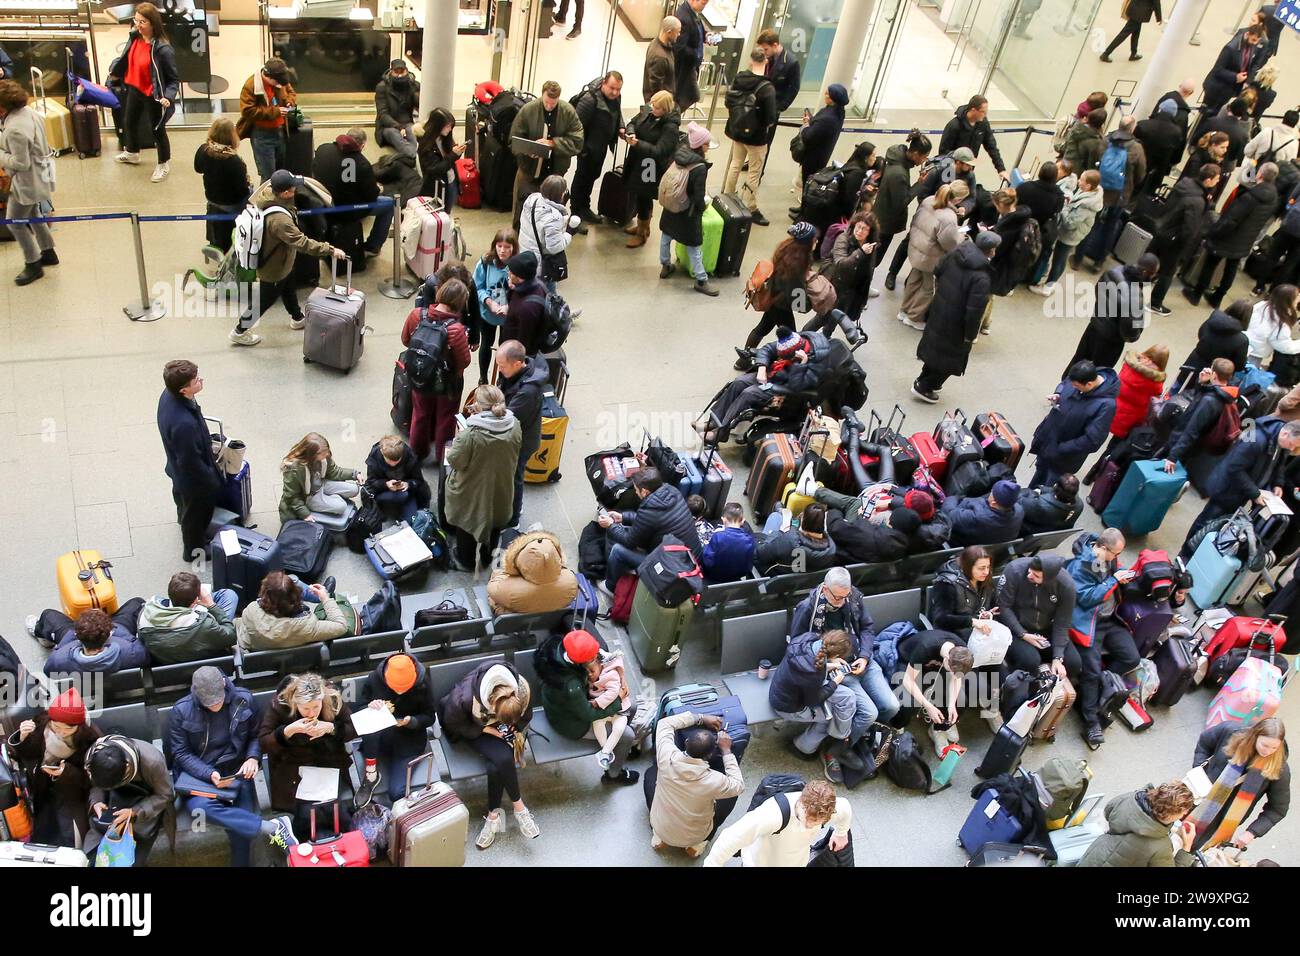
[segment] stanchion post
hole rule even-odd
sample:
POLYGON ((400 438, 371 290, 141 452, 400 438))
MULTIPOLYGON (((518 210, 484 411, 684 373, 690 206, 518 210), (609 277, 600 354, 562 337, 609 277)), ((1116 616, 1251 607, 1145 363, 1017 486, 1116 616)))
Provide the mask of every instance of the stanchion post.
POLYGON ((165 304, 159 299, 151 299, 145 268, 145 259, 138 212, 133 211, 129 214, 134 246, 140 297, 138 301, 132 301, 122 308, 124 312, 131 321, 152 322, 162 318, 166 313, 165 304))
POLYGON ((1020 168, 1023 159, 1027 151, 1031 139, 1036 132, 1036 128, 1030 124, 1027 128, 1014 164, 1015 168, 1020 168))
POLYGON ((402 204, 394 197, 394 213, 392 223, 393 269, 392 279, 383 279, 378 286, 380 293, 386 297, 394 299, 405 299, 414 295, 418 284, 404 275, 401 257, 401 234, 402 204))

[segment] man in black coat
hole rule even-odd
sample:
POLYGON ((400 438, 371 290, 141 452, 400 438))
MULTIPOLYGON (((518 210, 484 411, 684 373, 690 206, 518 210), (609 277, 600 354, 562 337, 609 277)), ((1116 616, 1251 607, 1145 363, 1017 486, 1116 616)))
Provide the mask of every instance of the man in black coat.
POLYGON ((1258 168, 1256 185, 1239 187, 1236 197, 1227 207, 1209 233, 1206 243, 1206 252, 1200 272, 1191 284, 1183 287, 1182 293, 1190 304, 1199 305, 1203 295, 1208 304, 1217 309, 1232 286, 1242 262, 1251 252, 1256 241, 1276 215, 1278 200, 1275 184, 1279 167, 1274 163, 1265 163, 1258 168), (1223 276, 1217 288, 1210 292, 1205 291, 1220 261, 1224 263, 1223 276))
POLYGON ((1033 218, 1039 223, 1040 229, 1044 230, 1044 250, 1050 249, 1046 231, 1051 223, 1064 207, 1065 198, 1064 193, 1056 186, 1059 174, 1057 163, 1048 161, 1042 164, 1036 179, 1026 181, 1016 188, 1017 206, 1028 208, 1033 218))
POLYGON ((1198 247, 1211 197, 1221 178, 1221 168, 1215 163, 1206 163, 1199 168, 1195 176, 1180 178, 1173 187, 1162 213, 1154 224, 1152 244, 1149 251, 1159 259, 1159 273, 1154 283, 1150 304, 1151 311, 1160 315, 1169 315, 1173 311, 1164 305, 1164 300, 1182 263, 1188 259, 1198 247))
POLYGON ((591 209, 592 191, 604 165, 606 153, 614 151, 619 139, 628 140, 622 115, 621 96, 623 78, 620 72, 610 71, 599 81, 594 81, 583 88, 574 98, 572 103, 584 130, 583 150, 578 154, 571 190, 570 210, 585 222, 599 224, 604 220, 591 209))
POLYGON ((681 23, 681 30, 674 44, 675 79, 674 94, 679 111, 684 113, 700 99, 698 79, 706 43, 706 29, 701 15, 709 0, 682 0, 674 14, 681 23))
POLYGON ((416 156, 417 146, 413 127, 419 104, 420 84, 409 73, 406 62, 395 58, 375 89, 376 118, 375 135, 380 145, 387 145, 412 157, 416 156))
POLYGON ((605 529, 608 549, 606 578, 603 589, 611 599, 618 580, 624 575, 635 572, 648 553, 660 545, 666 535, 672 535, 685 544, 698 559, 701 548, 693 517, 680 490, 663 482, 657 468, 645 467, 636 472, 632 479, 634 490, 640 502, 636 509, 620 513, 612 511, 603 512, 596 520, 605 529))
POLYGON ((1179 420, 1178 429, 1171 437, 1169 448, 1165 453, 1164 470, 1171 474, 1178 464, 1200 447, 1201 440, 1219 421, 1226 407, 1236 402, 1237 390, 1229 385, 1235 370, 1233 364, 1226 359, 1218 358, 1207 368, 1199 370, 1197 392, 1194 404, 1179 420))
POLYGON ((1144 253, 1135 263, 1116 266, 1105 272, 1096 284, 1093 314, 1062 377, 1066 378, 1074 364, 1086 359, 1099 367, 1113 368, 1123 354, 1125 344, 1137 342, 1146 324, 1144 290, 1159 272, 1159 260, 1152 253, 1144 253))
POLYGON ((1075 474, 1065 473, 1057 477, 1051 488, 1043 487, 1035 488, 1022 495, 1020 501, 1025 515, 1022 530, 1025 535, 1061 530, 1074 527, 1083 510, 1082 502, 1078 495, 1079 481, 1075 474))
POLYGON ((164 366, 165 389, 158 402, 157 423, 167 460, 166 473, 172 479, 173 495, 183 539, 183 562, 193 561, 196 551, 203 552, 206 541, 206 531, 216 507, 218 495, 224 486, 226 478, 213 457, 210 432, 195 398, 205 385, 195 364, 187 360, 172 360, 164 366))
MULTIPOLYGON (((381 193, 371 162, 362 154, 368 137, 364 130, 355 127, 317 148, 312 164, 312 177, 320 182, 329 192, 335 206, 373 203, 381 193)), ((366 262, 361 225, 368 213, 361 211, 327 216, 328 242, 344 250, 352 262, 354 272, 364 271, 366 262)), ((376 213, 369 244, 369 248, 380 249, 391 226, 393 212, 391 207, 376 213)))
POLYGON ((1279 498, 1287 491, 1285 473, 1289 459, 1300 453, 1300 421, 1284 423, 1278 418, 1268 416, 1255 421, 1252 427, 1244 429, 1241 435, 1211 473, 1206 488, 1208 501, 1190 528, 1180 554, 1187 561, 1195 550, 1189 545, 1203 526, 1214 519, 1228 515, 1253 502, 1262 503, 1262 491, 1271 489, 1279 498))
POLYGON ((1259 24, 1252 24, 1226 44, 1221 50, 1213 67, 1203 81, 1203 110, 1209 113, 1216 113, 1234 96, 1239 95, 1254 78, 1268 57, 1266 47, 1261 45, 1267 34, 1265 27, 1259 24))
POLYGON ((1153 15, 1159 24, 1164 24, 1159 0, 1128 0, 1124 8, 1125 25, 1099 57, 1102 62, 1111 62, 1110 56, 1127 37, 1130 42, 1130 62, 1139 60, 1143 57, 1139 52, 1139 41, 1143 24, 1149 22, 1153 15))
POLYGON ((1013 639, 1005 658, 1007 667, 1035 673, 1041 665, 1048 664, 1055 675, 1077 682, 1081 667, 1079 653, 1069 636, 1076 595, 1073 579, 1065 569, 1068 560, 1064 555, 1046 554, 1017 559, 1007 564, 999 582, 997 602, 1001 610, 1000 618, 1011 630, 1013 639))
POLYGON ((993 130, 987 119, 988 101, 985 96, 976 95, 971 97, 967 105, 958 108, 954 116, 946 125, 943 131, 938 154, 947 154, 962 146, 969 148, 977 159, 982 147, 986 149, 1000 177, 1005 181, 1009 179, 1005 164, 998 148, 993 130))
POLYGON ((932 404, 939 402, 939 392, 949 377, 964 374, 971 348, 978 335, 985 308, 992 293, 992 259, 1001 242, 1000 235, 992 231, 981 233, 973 242, 964 241, 941 259, 936 269, 936 293, 926 313, 926 327, 917 348, 917 356, 922 362, 921 372, 911 387, 912 396, 932 404))
POLYGON ((517 526, 521 512, 525 465, 540 446, 543 397, 550 387, 548 362, 539 356, 528 357, 522 343, 517 340, 507 340, 498 346, 495 360, 498 373, 498 385, 506 398, 507 406, 521 423, 522 439, 515 477, 515 494, 510 527, 517 526))
POLYGON ((778 113, 782 113, 790 107, 799 93, 801 81, 801 68, 799 63, 782 45, 777 31, 769 29, 761 32, 756 40, 757 46, 766 54, 767 64, 764 75, 772 82, 776 90, 776 101, 778 113))
POLYGON ((1176 120, 1177 106, 1173 100, 1166 100, 1159 104, 1151 117, 1136 124, 1133 135, 1145 150, 1147 164, 1147 178, 1139 188, 1141 192, 1154 194, 1161 185, 1181 156, 1183 150, 1185 133, 1179 127, 1176 120))
POLYGON ((1192 108, 1189 104, 1188 99, 1194 96, 1197 88, 1196 82, 1190 78, 1182 82, 1177 89, 1167 92, 1159 99, 1153 112, 1153 117, 1165 102, 1172 102, 1174 106, 1174 120, 1181 133, 1183 148, 1185 148, 1189 130, 1192 108))

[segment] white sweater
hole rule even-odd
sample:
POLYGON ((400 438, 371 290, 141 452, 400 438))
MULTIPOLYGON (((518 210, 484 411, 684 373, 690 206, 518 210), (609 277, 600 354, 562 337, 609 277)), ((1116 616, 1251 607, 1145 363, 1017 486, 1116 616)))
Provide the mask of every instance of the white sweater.
POLYGON ((1290 329, 1280 322, 1275 320, 1268 302, 1264 300, 1255 305, 1246 332, 1248 339, 1248 355, 1251 362, 1261 364, 1270 360, 1274 352, 1285 354, 1300 354, 1300 340, 1294 339, 1290 329))
MULTIPOLYGON (((739 850, 745 867, 806 867, 810 848, 823 834, 822 827, 809 827, 804 824, 798 802, 798 793, 787 794, 791 804, 791 819, 785 829, 778 833, 782 820, 781 809, 775 799, 768 799, 718 834, 703 865, 707 867, 722 867, 739 850)), ((844 799, 838 799, 829 825, 838 833, 848 834, 852 820, 850 804, 844 799)))

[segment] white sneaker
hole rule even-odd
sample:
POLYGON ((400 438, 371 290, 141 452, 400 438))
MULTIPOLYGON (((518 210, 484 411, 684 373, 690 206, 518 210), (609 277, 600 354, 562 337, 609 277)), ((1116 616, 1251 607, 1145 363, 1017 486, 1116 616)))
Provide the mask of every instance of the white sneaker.
POLYGON ((480 849, 487 849, 493 844, 496 835, 505 831, 505 823, 502 815, 498 813, 497 817, 485 816, 484 824, 476 841, 476 846, 480 849))
POLYGON ((796 490, 798 494, 809 497, 813 496, 818 487, 818 483, 815 476, 815 462, 809 462, 796 482, 796 490))
POLYGON ((901 310, 896 316, 897 320, 905 324, 909 321, 909 317, 907 313, 901 310))
POLYGON ((991 328, 986 326, 980 329, 980 334, 985 335, 991 335, 991 328))
POLYGON ((605 751, 601 751, 596 756, 597 761, 602 770, 608 770, 613 763, 614 755, 611 753, 605 751))
POLYGON ((926 323, 922 322, 916 322, 905 316, 901 320, 904 325, 910 328, 920 331, 924 331, 926 327, 926 323))
POLYGON ((1039 284, 1030 286, 1028 290, 1044 297, 1048 297, 1052 295, 1055 287, 1055 283, 1050 284, 1039 284))
POLYGON ((241 333, 232 329, 229 334, 229 340, 233 345, 248 346, 255 346, 262 341, 262 337, 250 331, 241 333))
POLYGON ((514 816, 521 833, 526 837, 530 839, 537 838, 540 834, 540 830, 533 817, 530 811, 526 809, 521 811, 515 811, 514 816))
POLYGON ((35 630, 39 619, 38 616, 33 614, 34 615, 28 615, 25 619, 25 627, 29 636, 35 637, 35 630))
POLYGON ((151 181, 155 183, 161 182, 168 176, 169 170, 169 163, 158 163, 151 175, 151 181))
POLYGON ((114 159, 116 162, 135 165, 140 163, 140 156, 138 152, 122 151, 115 155, 114 159))
POLYGON ((869 289, 868 295, 869 299, 879 298, 881 294, 879 289, 874 287, 869 289))
POLYGON ((937 756, 942 759, 944 749, 948 746, 949 742, 945 732, 931 728, 929 734, 937 756))
POLYGON ((288 327, 292 330, 302 330, 305 326, 305 320, 301 318, 296 319, 290 316, 288 323, 288 327))

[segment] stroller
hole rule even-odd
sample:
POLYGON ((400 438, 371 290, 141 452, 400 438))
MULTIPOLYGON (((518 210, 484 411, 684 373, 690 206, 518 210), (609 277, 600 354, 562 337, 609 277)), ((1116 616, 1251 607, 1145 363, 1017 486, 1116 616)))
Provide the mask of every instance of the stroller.
MULTIPOLYGON (((746 465, 752 465, 760 442, 768 435, 783 432, 798 433, 810 409, 819 409, 836 416, 844 406, 856 410, 862 408, 869 395, 865 372, 852 354, 866 341, 865 333, 852 347, 842 340, 829 339, 816 332, 804 334, 816 337, 826 350, 826 373, 815 390, 795 392, 774 382, 771 389, 772 402, 766 406, 744 410, 731 425, 731 440, 744 446, 743 459, 746 465)), ((727 383, 715 394, 698 418, 704 419, 706 415, 714 428, 721 426, 719 402, 732 383, 727 383)))

